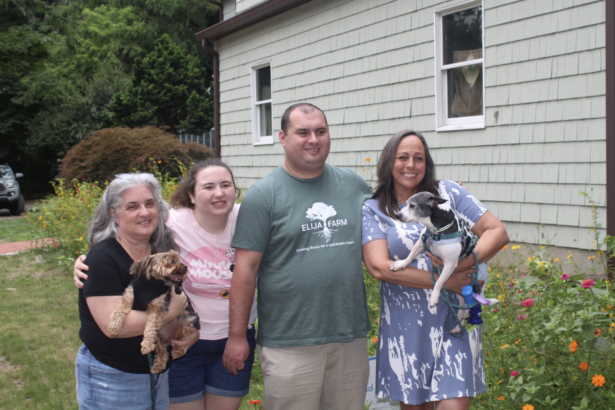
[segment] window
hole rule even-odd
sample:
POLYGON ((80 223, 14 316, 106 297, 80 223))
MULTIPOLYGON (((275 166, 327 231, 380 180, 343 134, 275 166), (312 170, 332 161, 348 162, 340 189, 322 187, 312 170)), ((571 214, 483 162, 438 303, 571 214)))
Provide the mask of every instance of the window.
POLYGON ((272 125, 273 121, 272 114, 272 101, 271 78, 271 66, 268 64, 252 68, 251 83, 252 81, 252 111, 253 133, 253 145, 268 144, 273 144, 273 134, 272 125))
POLYGON ((484 97, 484 61, 482 1, 473 0, 451 8, 435 11, 435 41, 436 125, 436 131, 446 131, 464 129, 484 128, 485 124, 484 97))

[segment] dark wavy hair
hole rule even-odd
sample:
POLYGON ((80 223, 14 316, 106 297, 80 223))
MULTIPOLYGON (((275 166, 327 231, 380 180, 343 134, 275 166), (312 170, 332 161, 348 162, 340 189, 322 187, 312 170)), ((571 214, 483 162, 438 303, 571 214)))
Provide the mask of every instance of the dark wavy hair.
POLYGON ((217 159, 207 159, 194 164, 189 171, 188 176, 177 188, 171 199, 172 206, 176 208, 183 207, 194 209, 194 205, 191 200, 189 194, 195 195, 195 186, 198 173, 203 169, 214 166, 225 168, 230 174, 234 189, 238 199, 241 193, 240 189, 236 186, 233 173, 229 166, 223 162, 217 159))
POLYGON ((429 152, 428 146, 425 139, 420 133, 410 130, 403 130, 392 136, 383 149, 377 165, 377 172, 378 182, 377 187, 372 198, 378 199, 379 207, 384 214, 395 219, 395 214, 399 209, 399 205, 397 200, 394 186, 393 171, 397 150, 402 139, 408 136, 415 136, 419 138, 424 146, 425 154, 425 175, 423 179, 419 184, 417 188, 417 192, 430 192, 438 196, 437 186, 439 182, 435 177, 435 167, 434 162, 429 152))

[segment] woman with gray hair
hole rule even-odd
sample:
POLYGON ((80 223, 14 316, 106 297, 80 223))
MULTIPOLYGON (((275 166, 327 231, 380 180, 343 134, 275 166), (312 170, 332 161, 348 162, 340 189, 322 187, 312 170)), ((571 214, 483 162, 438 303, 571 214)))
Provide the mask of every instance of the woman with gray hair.
MULTIPOLYGON (((151 382, 147 355, 141 355, 141 344, 146 321, 146 312, 132 310, 127 315, 120 335, 114 336, 107 331, 112 312, 132 278, 129 272, 131 264, 152 254, 177 248, 171 232, 165 225, 168 214, 168 206, 162 198, 160 186, 152 174, 119 174, 108 186, 89 226, 88 240, 90 247, 87 257, 89 269, 88 274, 89 279, 79 291, 79 309, 81 324, 79 335, 83 343, 77 356, 76 365, 77 397, 80 409, 152 409, 152 392, 156 396, 155 408, 159 410, 169 408, 168 371, 155 375, 151 382)), ((168 311, 162 320, 164 324, 184 313, 188 302, 184 293, 172 293, 168 311)))

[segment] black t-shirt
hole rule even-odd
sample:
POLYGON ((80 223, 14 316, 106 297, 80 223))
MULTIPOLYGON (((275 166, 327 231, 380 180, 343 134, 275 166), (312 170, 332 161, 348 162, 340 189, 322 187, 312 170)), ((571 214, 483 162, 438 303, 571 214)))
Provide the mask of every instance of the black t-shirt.
POLYGON ((79 335, 81 339, 97 360, 113 368, 130 373, 149 373, 149 368, 147 355, 141 355, 141 349, 142 335, 128 338, 108 338, 99 328, 90 311, 85 298, 103 296, 121 296, 134 278, 129 273, 133 260, 124 249, 115 239, 111 238, 100 242, 91 248, 87 256, 86 263, 89 268, 88 273, 88 280, 84 282, 84 287, 79 292, 79 309, 81 324, 79 335))

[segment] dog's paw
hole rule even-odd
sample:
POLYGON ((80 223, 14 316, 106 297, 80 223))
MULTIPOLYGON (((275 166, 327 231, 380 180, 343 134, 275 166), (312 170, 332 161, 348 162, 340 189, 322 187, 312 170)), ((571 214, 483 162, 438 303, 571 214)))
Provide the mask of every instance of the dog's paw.
POLYGON ((439 301, 439 295, 436 295, 435 293, 430 297, 429 302, 429 307, 432 308, 438 305, 439 301))
POLYGON ((397 271, 402 269, 407 266, 406 265, 405 260, 400 260, 402 261, 397 261, 392 263, 389 267, 389 270, 393 271, 397 271))
POLYGON ((144 339, 141 344, 141 352, 144 356, 145 355, 155 350, 156 346, 155 344, 151 342, 144 339))

